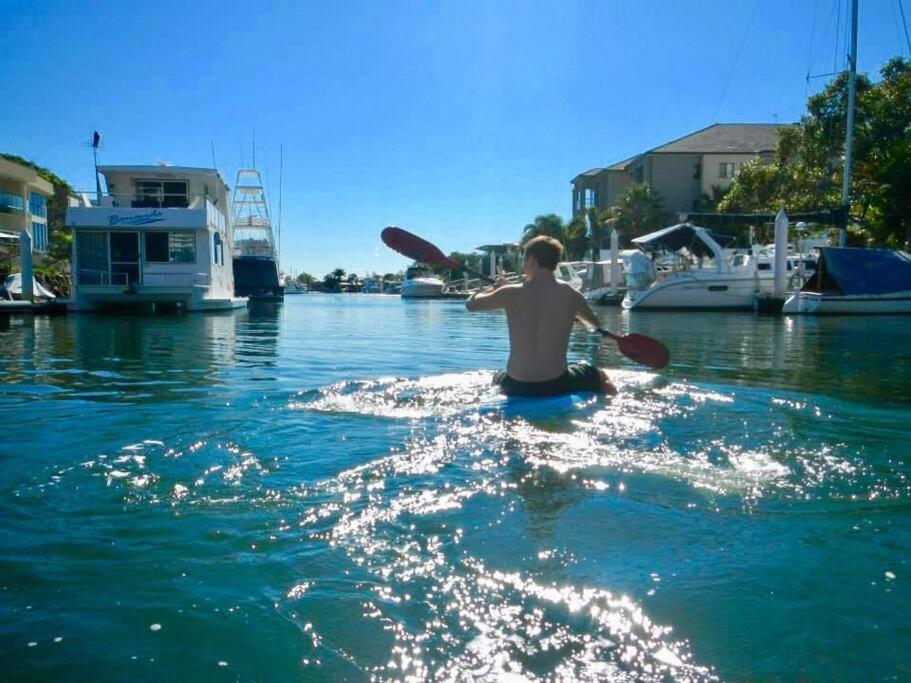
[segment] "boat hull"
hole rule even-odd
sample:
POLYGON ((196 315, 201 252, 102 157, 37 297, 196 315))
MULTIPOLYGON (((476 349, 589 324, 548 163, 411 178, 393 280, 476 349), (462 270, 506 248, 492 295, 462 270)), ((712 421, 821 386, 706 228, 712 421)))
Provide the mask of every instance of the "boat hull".
POLYGON ((252 300, 281 301, 284 296, 284 290, 279 281, 277 264, 274 258, 270 257, 246 255, 234 256, 233 265, 235 296, 248 298, 252 300))
POLYGON ((806 292, 797 292, 786 301, 781 311, 785 314, 839 315, 844 314, 884 315, 891 314, 911 314, 911 291, 877 295, 840 295, 832 293, 806 292))
POLYGON ((724 277, 715 279, 703 278, 689 277, 679 277, 655 284, 644 290, 628 289, 621 306, 626 309, 752 309, 757 295, 771 290, 772 283, 752 276, 739 278, 724 277))
POLYGON ((430 278, 415 278, 407 280, 402 284, 401 293, 401 298, 436 298, 442 296, 444 285, 442 281, 430 278))

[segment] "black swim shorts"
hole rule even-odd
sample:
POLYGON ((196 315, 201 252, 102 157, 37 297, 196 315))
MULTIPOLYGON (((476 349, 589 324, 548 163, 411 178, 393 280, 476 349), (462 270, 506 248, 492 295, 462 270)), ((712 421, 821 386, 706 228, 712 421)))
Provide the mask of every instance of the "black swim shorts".
POLYGON ((499 386, 502 392, 508 396, 523 396, 534 397, 553 396, 577 392, 601 392, 601 378, 598 368, 582 362, 569 365, 563 374, 553 379, 540 382, 522 382, 511 377, 504 371, 494 374, 493 383, 499 386))

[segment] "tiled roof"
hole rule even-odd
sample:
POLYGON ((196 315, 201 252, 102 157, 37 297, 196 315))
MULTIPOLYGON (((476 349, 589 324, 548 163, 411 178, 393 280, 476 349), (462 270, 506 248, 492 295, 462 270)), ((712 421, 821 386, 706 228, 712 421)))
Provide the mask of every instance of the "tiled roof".
POLYGON ((722 153, 751 154, 774 150, 777 140, 777 133, 781 126, 774 124, 714 124, 703 129, 652 149, 646 153, 722 153))
POLYGON ((625 160, 614 164, 608 167, 607 166, 607 170, 614 171, 619 171, 626 170, 631 163, 636 159, 638 155, 636 155, 625 160))

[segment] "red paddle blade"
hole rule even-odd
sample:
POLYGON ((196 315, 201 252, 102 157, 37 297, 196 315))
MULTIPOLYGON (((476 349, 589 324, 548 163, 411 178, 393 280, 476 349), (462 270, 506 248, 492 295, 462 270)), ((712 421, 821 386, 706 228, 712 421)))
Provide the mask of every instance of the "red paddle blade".
POLYGON ((384 229, 381 234, 381 238, 386 246, 407 257, 428 265, 442 265, 455 270, 461 269, 461 264, 447 257, 433 244, 405 230, 394 226, 390 226, 384 229))
POLYGON ((656 369, 661 369, 668 365, 670 358, 670 352, 664 344, 648 336, 633 333, 616 338, 619 350, 627 357, 640 364, 656 369))

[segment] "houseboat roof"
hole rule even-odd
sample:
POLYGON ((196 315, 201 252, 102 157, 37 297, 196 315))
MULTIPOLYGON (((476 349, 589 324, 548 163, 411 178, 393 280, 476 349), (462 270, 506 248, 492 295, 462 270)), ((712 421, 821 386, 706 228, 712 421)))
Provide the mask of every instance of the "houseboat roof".
POLYGON ((111 165, 101 166, 97 169, 106 176, 109 173, 133 173, 155 175, 212 175, 216 176, 223 182, 225 182, 218 170, 214 168, 161 165, 111 165))

